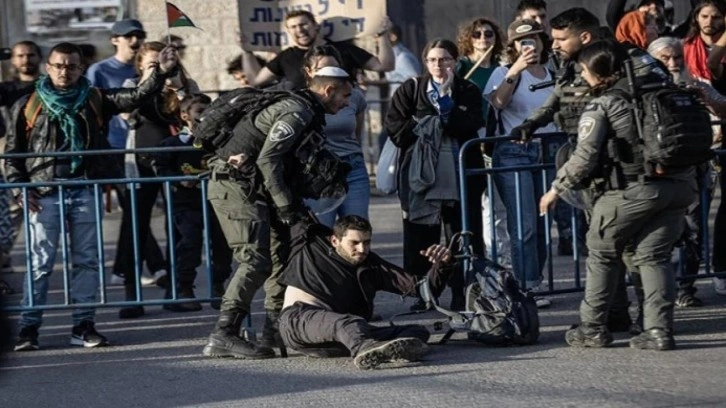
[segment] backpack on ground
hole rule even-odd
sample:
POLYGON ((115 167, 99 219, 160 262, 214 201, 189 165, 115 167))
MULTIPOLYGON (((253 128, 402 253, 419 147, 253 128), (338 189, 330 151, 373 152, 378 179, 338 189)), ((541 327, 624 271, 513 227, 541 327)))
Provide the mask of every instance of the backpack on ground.
MULTIPOLYGON (((511 271, 489 260, 470 255, 466 249, 463 256, 470 260, 466 276, 466 311, 452 311, 439 306, 433 295, 426 279, 420 283, 420 293, 423 300, 434 307, 439 312, 447 316, 449 329, 439 343, 444 344, 456 332, 465 332, 470 340, 492 345, 528 345, 536 343, 539 337, 539 322, 537 305, 531 294, 522 291, 518 282, 511 271)), ((444 326, 440 322, 435 328, 444 326)))
MULTIPOLYGON (((211 103, 203 112, 194 130, 193 134, 195 139, 194 146, 211 152, 226 160, 232 155, 239 154, 248 145, 247 141, 234 138, 234 129, 237 124, 244 119, 252 124, 257 114, 265 108, 293 94, 283 91, 264 91, 250 86, 233 90, 222 95, 211 103)), ((252 125, 247 131, 252 132, 256 130, 252 125)), ((256 135, 264 139, 265 135, 256 135)))
POLYGON ((614 92, 625 93, 635 113, 636 125, 643 153, 646 176, 665 176, 672 170, 705 163, 715 156, 711 148, 713 135, 710 116, 697 91, 680 87, 670 82, 650 84, 638 84, 634 76, 632 60, 628 59, 625 63, 625 69, 631 88, 628 93, 616 88, 614 92))

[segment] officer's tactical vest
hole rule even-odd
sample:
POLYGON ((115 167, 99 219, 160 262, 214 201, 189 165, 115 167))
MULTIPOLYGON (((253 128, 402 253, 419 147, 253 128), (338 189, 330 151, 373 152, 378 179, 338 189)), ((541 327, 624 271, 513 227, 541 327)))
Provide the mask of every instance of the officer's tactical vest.
POLYGON ((563 75, 557 80, 560 84, 560 88, 562 93, 559 100, 560 106, 559 111, 555 114, 554 121, 563 131, 569 135, 576 135, 578 131, 578 122, 586 106, 591 102, 593 98, 589 91, 589 86, 581 76, 579 72, 575 72, 574 66, 570 64, 563 75))

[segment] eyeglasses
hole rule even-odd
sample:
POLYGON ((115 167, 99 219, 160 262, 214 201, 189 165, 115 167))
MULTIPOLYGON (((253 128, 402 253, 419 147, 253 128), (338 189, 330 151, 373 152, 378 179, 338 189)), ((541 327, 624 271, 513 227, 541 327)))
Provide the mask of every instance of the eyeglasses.
POLYGON ((444 57, 442 58, 426 58, 425 61, 430 64, 441 64, 448 63, 454 60, 450 57, 444 57))
POLYGON ((65 70, 69 72, 75 72, 82 69, 82 65, 72 64, 68 64, 70 65, 58 63, 48 63, 48 65, 56 71, 59 72, 65 70))
POLYGON ((490 30, 485 30, 481 31, 474 31, 472 34, 472 38, 476 39, 480 39, 483 34, 484 38, 493 38, 495 34, 494 31, 490 30))

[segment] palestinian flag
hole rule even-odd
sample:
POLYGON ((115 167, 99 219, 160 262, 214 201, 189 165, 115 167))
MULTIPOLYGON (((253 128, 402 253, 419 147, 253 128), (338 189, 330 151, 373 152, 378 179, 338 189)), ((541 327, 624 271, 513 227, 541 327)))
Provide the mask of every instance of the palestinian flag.
POLYGON ((178 7, 171 3, 166 2, 167 15, 168 21, 168 27, 191 27, 198 28, 185 13, 181 11, 178 7))

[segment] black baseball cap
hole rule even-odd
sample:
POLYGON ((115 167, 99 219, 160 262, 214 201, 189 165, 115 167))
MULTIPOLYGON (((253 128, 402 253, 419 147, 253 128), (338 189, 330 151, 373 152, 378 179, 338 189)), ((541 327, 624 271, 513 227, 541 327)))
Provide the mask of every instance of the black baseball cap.
POLYGON ((140 32, 145 35, 146 33, 143 26, 140 21, 133 19, 124 19, 126 20, 121 20, 114 23, 111 29, 112 36, 124 36, 130 34, 134 32, 140 32))

